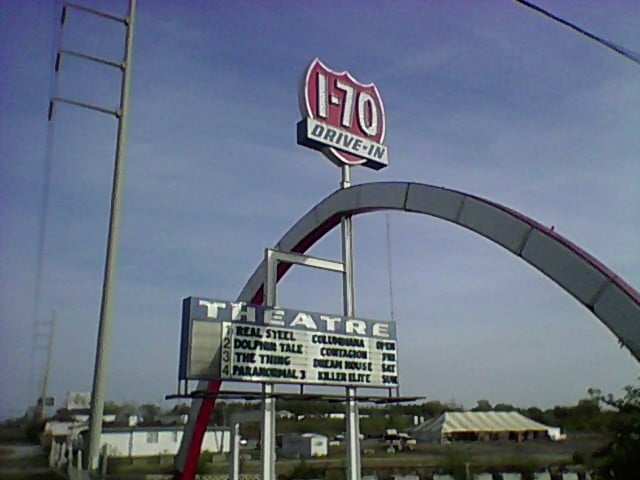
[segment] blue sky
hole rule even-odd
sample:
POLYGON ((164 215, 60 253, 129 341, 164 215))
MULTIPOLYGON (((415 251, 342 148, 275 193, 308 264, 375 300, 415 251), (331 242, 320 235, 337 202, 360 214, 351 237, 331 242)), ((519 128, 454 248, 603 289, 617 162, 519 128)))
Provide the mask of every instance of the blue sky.
MULTIPOLYGON (((115 401, 158 402, 176 389, 181 299, 190 295, 234 299, 264 254, 299 217, 338 187, 340 171, 316 152, 296 146, 297 86, 305 67, 316 55, 334 70, 347 69, 363 82, 375 82, 385 102, 390 167, 377 172, 360 168, 353 172, 354 183, 395 180, 422 182, 470 192, 517 209, 559 232, 597 257, 635 288, 640 288, 640 66, 510 1, 396 2, 266 2, 160 2, 139 0, 135 40, 130 122, 107 396, 115 401)), ((577 402, 591 385, 613 393, 638 379, 638 364, 597 319, 539 272, 485 239, 443 221, 409 214, 390 214, 395 315, 398 323, 402 393, 474 406, 477 399, 543 407, 577 402)), ((52 43, 57 18, 51 1, 4 2, 1 24, 0 123, 0 326, 2 395, 0 417, 22 414, 29 401, 37 236, 43 184, 52 43)), ((67 391, 90 391, 96 339, 116 123, 113 118, 61 104, 56 113, 50 199, 40 318, 47 319, 54 308, 58 316, 50 385, 60 403, 67 391)), ((356 312, 365 318, 389 318, 385 214, 371 214, 355 218, 356 312)), ((632 50, 640 51, 640 8, 636 2, 540 2, 540 5, 632 50)), ((293 269, 281 284, 281 305, 330 312, 342 311, 339 278, 329 273, 293 269)), ((58 94, 114 108, 118 98, 118 74, 106 68, 69 59, 62 66, 58 94)), ((72 11, 68 17, 62 41, 65 48, 120 59, 123 33, 122 27, 72 11)), ((337 258, 340 252, 338 231, 327 236, 309 253, 337 258)), ((124 16, 126 1, 83 1, 83 3, 124 16)))

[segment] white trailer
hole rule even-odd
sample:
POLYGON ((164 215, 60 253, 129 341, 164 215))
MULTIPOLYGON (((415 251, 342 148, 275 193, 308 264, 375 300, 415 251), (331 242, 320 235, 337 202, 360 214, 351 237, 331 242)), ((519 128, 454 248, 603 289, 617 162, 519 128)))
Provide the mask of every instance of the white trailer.
POLYGON ((282 440, 282 451, 284 456, 292 458, 309 458, 326 456, 328 453, 328 437, 318 434, 308 433, 298 434, 285 435, 282 440))

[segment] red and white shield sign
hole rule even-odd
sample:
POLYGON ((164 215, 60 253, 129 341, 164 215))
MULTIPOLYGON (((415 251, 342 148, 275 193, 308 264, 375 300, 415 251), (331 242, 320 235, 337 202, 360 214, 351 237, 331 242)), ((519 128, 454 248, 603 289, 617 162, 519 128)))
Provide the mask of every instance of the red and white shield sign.
POLYGON ((305 73, 299 93, 299 103, 302 116, 312 121, 304 125, 302 135, 299 128, 299 143, 321 151, 331 160, 338 165, 363 165, 376 169, 382 168, 388 164, 386 147, 382 145, 385 134, 385 118, 383 104, 378 90, 374 84, 361 84, 348 72, 335 72, 324 65, 317 57, 310 64, 305 73))

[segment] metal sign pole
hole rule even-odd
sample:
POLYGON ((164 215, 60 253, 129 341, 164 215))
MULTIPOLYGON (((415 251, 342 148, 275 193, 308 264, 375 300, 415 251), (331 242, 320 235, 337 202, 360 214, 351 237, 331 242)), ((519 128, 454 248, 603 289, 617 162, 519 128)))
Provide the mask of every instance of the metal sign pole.
MULTIPOLYGON (((347 480, 360 480, 361 476, 360 467, 361 463, 360 454, 360 440, 358 407, 356 399, 356 387, 346 387, 347 407, 347 480)), ((342 244, 342 253, 344 266, 343 279, 343 310, 345 316, 355 316, 353 270, 353 240, 352 217, 343 217, 341 222, 342 244)), ((350 166, 343 164, 341 188, 345 189, 351 187, 350 172, 350 166)))
MULTIPOLYGON (((274 385, 270 383, 262 383, 262 411, 261 446, 261 458, 262 480, 275 480, 275 400, 273 397, 274 385)), ((276 279, 277 265, 273 253, 270 249, 265 249, 266 276, 264 287, 263 304, 267 307, 274 307, 276 303, 276 279)))
POLYGON ((262 476, 262 480, 275 480, 275 441, 275 400, 273 397, 274 384, 270 383, 262 383, 262 423, 261 446, 261 454, 262 476))
POLYGON ((261 421, 262 413, 254 410, 237 412, 232 415, 228 423, 231 427, 231 443, 229 477, 230 480, 239 480, 241 474, 240 471, 240 444, 241 440, 240 425, 243 422, 257 422, 261 421))

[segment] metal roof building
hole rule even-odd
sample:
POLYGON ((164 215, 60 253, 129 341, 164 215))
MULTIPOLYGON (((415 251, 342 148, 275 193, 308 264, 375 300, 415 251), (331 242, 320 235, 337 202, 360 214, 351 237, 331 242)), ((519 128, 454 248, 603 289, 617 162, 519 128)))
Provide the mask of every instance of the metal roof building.
POLYGON ((412 436, 418 440, 424 442, 448 443, 454 441, 476 441, 511 440, 519 442, 529 439, 548 438, 548 431, 553 428, 534 421, 517 412, 492 412, 446 412, 415 427, 412 432, 412 436))

